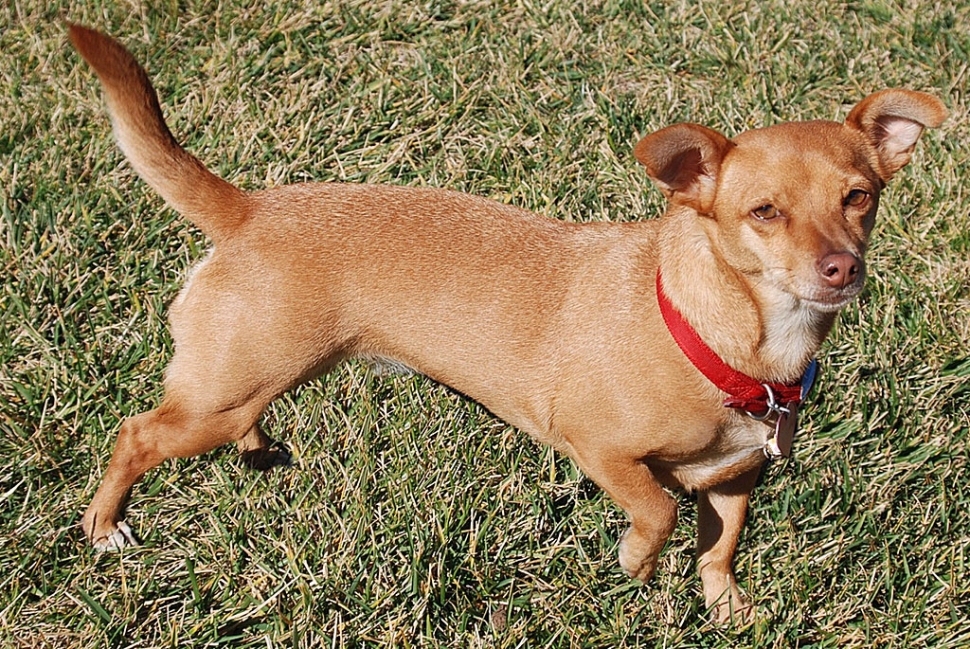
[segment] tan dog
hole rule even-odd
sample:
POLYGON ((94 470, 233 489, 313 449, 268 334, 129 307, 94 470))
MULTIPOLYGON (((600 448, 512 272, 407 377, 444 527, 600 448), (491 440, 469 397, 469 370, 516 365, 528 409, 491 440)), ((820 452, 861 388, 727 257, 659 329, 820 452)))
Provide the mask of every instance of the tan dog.
POLYGON ((172 139, 145 71, 120 44, 94 31, 72 25, 69 38, 102 80, 118 143, 138 173, 172 206, 213 239, 215 248, 195 270, 170 310, 175 349, 160 407, 125 420, 103 482, 83 518, 84 533, 100 549, 136 543, 121 514, 130 487, 166 458, 195 456, 232 441, 257 465, 268 466, 282 459, 257 424, 263 410, 280 394, 352 357, 386 360, 412 368, 475 399, 502 419, 567 454, 624 509, 631 523, 619 547, 620 564, 641 581, 650 578, 676 519, 676 504, 664 486, 698 492, 698 559, 706 602, 722 620, 747 609, 732 574, 732 559, 752 488, 767 454, 779 454, 779 438, 793 427, 798 395, 767 397, 799 381, 842 307, 862 291, 865 272, 863 258, 882 186, 906 163, 924 127, 937 127, 946 116, 942 102, 926 94, 896 89, 873 94, 854 107, 843 124, 823 121, 785 124, 744 133, 732 140, 693 123, 671 126, 644 138, 634 152, 670 203, 663 219, 638 223, 567 224, 495 202, 444 190, 326 183, 305 184, 247 193, 216 177, 172 139), (746 399, 707 378, 712 369, 696 358, 698 348, 754 383, 755 401, 725 408, 725 397, 746 399), (677 317, 684 321, 677 342, 672 334, 677 317))

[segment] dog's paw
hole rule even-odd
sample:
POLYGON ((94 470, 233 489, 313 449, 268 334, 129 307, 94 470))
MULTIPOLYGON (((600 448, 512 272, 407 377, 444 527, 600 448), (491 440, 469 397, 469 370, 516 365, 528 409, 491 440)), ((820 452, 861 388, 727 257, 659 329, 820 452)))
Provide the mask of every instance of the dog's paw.
POLYGON ((98 552, 112 552, 119 551, 126 548, 138 547, 140 544, 130 527, 123 521, 118 521, 115 526, 114 530, 105 535, 99 537, 92 540, 92 546, 98 552))
POLYGON ((729 601, 725 601, 719 602, 712 607, 712 618, 715 623, 721 625, 733 625, 738 628, 747 627, 755 621, 757 608, 742 596, 731 597, 729 601))
POLYGON ((644 583, 651 579, 656 570, 659 559, 659 555, 652 551, 648 544, 644 542, 632 527, 627 529, 621 540, 619 550, 619 563, 627 575, 644 583))
POLYGON ((284 444, 275 441, 270 447, 262 449, 255 449, 241 452, 241 457, 244 464, 250 468, 262 471, 266 471, 276 467, 292 467, 294 463, 292 454, 284 444))
POLYGON ((726 575, 717 582, 726 582, 727 586, 718 592, 716 585, 709 582, 705 584, 705 600, 714 623, 721 625, 732 625, 739 628, 746 627, 755 621, 756 615, 756 608, 745 595, 741 593, 734 580, 733 576, 726 575))

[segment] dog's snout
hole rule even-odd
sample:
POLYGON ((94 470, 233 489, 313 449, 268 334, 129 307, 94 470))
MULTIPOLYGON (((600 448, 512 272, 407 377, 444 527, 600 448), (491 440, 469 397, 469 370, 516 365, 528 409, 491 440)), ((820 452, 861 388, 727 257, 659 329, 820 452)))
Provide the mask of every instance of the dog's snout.
POLYGON ((819 262, 819 271, 825 282, 833 288, 844 288, 855 282, 859 277, 862 270, 862 260, 853 254, 846 252, 828 254, 819 262))

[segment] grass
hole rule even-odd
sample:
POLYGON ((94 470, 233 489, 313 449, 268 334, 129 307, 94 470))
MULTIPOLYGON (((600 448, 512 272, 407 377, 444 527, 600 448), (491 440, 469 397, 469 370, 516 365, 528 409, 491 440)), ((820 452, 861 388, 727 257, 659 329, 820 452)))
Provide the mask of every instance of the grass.
POLYGON ((968 4, 891 0, 762 2, 435 2, 119 3, 22 0, 0 6, 0 617, 0 645, 18 647, 795 647, 958 647, 970 645, 970 261, 967 92, 970 45, 968 4), (953 112, 941 131, 927 133, 912 163, 885 192, 872 247, 868 291, 844 315, 821 355, 823 371, 791 461, 769 467, 756 493, 737 559, 738 576, 761 608, 758 622, 745 631, 708 624, 693 563, 694 505, 683 496, 680 520, 654 581, 642 588, 621 575, 614 556, 624 517, 573 465, 487 415, 481 408, 420 377, 377 378, 353 363, 280 399, 268 412, 266 428, 298 453, 296 469, 262 474, 244 471, 231 448, 153 470, 134 491, 129 519, 146 546, 120 555, 94 555, 82 542, 78 519, 101 477, 121 418, 157 403, 162 369, 171 351, 164 313, 189 265, 204 254, 207 243, 136 179, 111 141, 98 84, 66 44, 63 17, 97 26, 121 37, 149 69, 177 137, 219 173, 248 189, 310 179, 442 186, 492 197, 565 220, 629 220, 655 217, 662 202, 630 154, 637 136, 677 121, 699 121, 728 134, 789 119, 839 118, 868 92, 892 85, 927 90, 943 98, 953 112))

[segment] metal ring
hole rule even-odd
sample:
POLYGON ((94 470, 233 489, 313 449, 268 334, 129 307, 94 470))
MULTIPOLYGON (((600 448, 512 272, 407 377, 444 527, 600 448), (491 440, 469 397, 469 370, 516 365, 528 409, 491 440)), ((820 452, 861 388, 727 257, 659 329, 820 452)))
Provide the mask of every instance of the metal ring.
POLYGON ((768 394, 768 400, 767 404, 769 411, 774 412, 780 415, 783 414, 788 415, 791 413, 790 409, 783 406, 776 400, 774 392, 768 384, 761 384, 766 390, 768 394))
POLYGON ((754 420, 763 422, 769 418, 774 411, 769 407, 763 415, 757 415, 747 410, 743 410, 747 415, 754 420))

